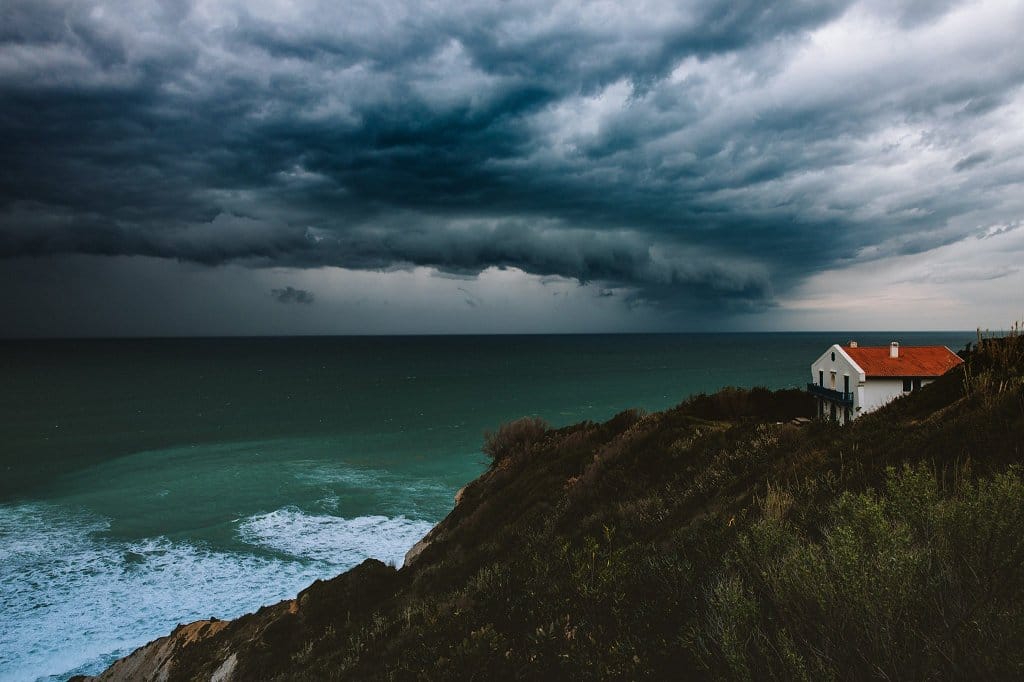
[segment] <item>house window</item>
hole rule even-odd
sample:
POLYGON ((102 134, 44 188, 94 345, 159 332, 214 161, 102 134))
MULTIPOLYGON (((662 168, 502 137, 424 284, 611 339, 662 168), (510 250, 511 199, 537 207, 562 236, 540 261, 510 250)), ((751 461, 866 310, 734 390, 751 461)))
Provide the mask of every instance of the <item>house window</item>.
POLYGON ((905 378, 903 381, 903 392, 911 392, 913 387, 911 378, 905 378))
POLYGON ((913 381, 912 387, 915 391, 920 389, 921 387, 921 379, 916 377, 913 381))
POLYGON ((824 386, 823 370, 819 370, 819 386, 824 386))
POLYGON ((848 375, 844 375, 844 393, 849 394, 850 392, 850 378, 848 375))
POLYGON ((834 363, 835 359, 835 354, 833 351, 831 354, 831 359, 834 363))

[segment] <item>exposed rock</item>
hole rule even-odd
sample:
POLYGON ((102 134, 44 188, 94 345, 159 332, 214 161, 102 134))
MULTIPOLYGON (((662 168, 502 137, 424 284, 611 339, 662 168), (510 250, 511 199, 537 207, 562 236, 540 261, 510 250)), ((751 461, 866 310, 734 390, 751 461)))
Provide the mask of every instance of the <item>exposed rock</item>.
POLYGON ((403 566, 410 566, 430 544, 429 538, 430 534, 429 534, 416 543, 405 555, 403 566))
MULTIPOLYGON (((169 636, 161 637, 138 649, 126 657, 118 660, 108 669, 96 677, 79 677, 75 680, 93 680, 97 682, 166 682, 176 659, 186 653, 187 648, 218 633, 227 626, 229 621, 211 619, 178 626, 169 636)), ((228 682, 231 677, 223 676, 218 678, 219 682, 228 682)), ((226 671, 226 675, 230 675, 233 664, 226 671)))
POLYGON ((230 682, 235 668, 237 664, 237 653, 232 653, 216 671, 211 675, 210 682, 230 682))

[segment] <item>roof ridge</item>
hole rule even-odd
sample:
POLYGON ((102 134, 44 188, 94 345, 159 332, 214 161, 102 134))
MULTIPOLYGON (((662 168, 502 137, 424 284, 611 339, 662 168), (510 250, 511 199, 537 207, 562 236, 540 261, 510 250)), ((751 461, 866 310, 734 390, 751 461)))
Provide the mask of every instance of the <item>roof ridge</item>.
POLYGON ((939 345, 924 345, 920 346, 899 346, 898 357, 890 357, 890 346, 842 346, 843 351, 863 369, 865 376, 886 377, 935 377, 943 374, 961 363, 962 359, 947 346, 939 345))
MULTIPOLYGON (((859 344, 855 346, 844 345, 840 344, 842 348, 866 349, 888 349, 891 344, 881 345, 872 345, 870 346, 859 344)), ((907 345, 900 343, 899 346, 901 349, 908 348, 940 348, 949 349, 948 346, 940 344, 918 345, 907 345)))

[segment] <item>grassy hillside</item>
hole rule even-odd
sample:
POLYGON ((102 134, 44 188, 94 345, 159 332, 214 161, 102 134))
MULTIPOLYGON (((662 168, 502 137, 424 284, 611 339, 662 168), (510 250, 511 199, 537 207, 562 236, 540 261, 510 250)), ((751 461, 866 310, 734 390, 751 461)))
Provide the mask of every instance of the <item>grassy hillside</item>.
POLYGON ((490 434, 485 447, 493 467, 463 491, 459 503, 411 565, 399 571, 372 561, 304 591, 298 599, 237 620, 214 635, 178 648, 171 678, 208 677, 234 653, 234 679, 679 679, 828 679, 1019 678, 1024 676, 1024 462, 1024 341, 1019 336, 973 349, 964 366, 924 389, 844 428, 822 423, 793 427, 788 419, 814 411, 802 393, 734 390, 696 397, 668 411, 646 415, 629 410, 602 424, 585 423, 553 431, 528 420, 490 434))

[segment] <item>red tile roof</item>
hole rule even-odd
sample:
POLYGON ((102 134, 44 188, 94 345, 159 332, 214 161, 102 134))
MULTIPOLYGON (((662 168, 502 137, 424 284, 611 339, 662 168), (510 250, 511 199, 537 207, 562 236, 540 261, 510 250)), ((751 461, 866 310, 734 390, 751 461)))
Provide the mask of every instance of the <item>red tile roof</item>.
POLYGON ((844 346, 843 350, 857 363, 868 377, 930 377, 941 376, 964 361, 945 346, 899 346, 898 358, 890 358, 890 346, 876 347, 852 347, 844 346))

